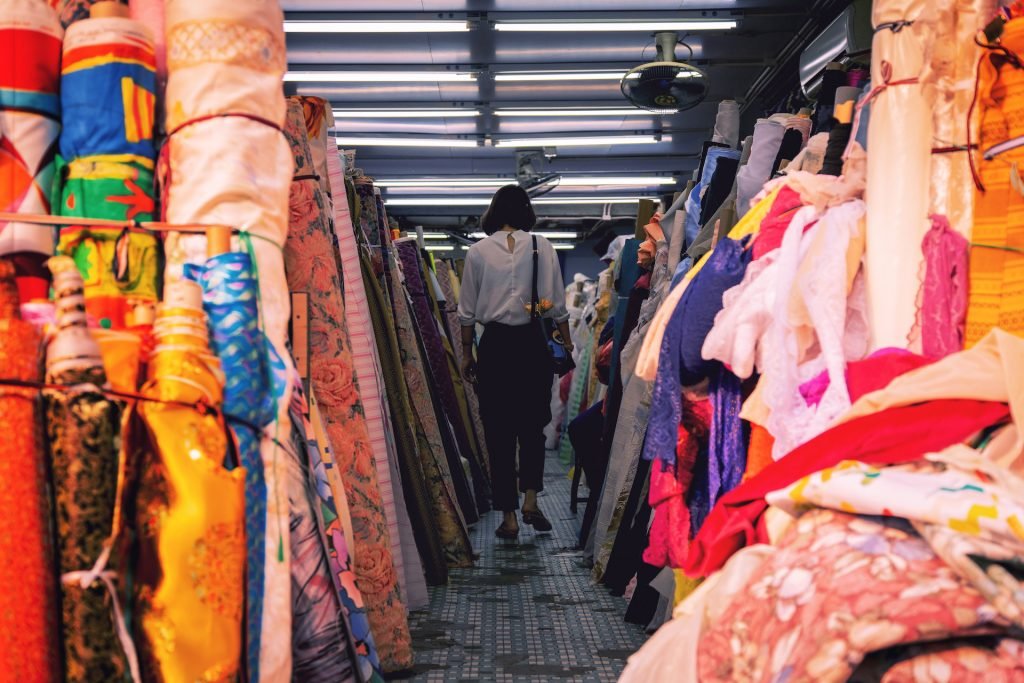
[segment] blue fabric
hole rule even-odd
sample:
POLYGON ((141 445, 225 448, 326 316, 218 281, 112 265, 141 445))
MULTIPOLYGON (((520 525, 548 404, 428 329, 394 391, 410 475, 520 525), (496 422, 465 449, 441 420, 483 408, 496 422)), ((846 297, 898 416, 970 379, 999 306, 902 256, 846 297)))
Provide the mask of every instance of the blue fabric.
MULTIPOLYGON (((261 427, 271 424, 277 416, 276 396, 283 395, 286 379, 285 366, 259 327, 258 283, 250 256, 245 253, 227 253, 210 258, 204 266, 186 265, 184 276, 202 285, 204 310, 207 314, 211 349, 220 359, 226 378, 223 407, 225 413, 261 427)), ((237 438, 241 465, 245 468, 245 515, 247 547, 246 578, 246 623, 247 667, 252 681, 252 671, 258 672, 263 605, 267 492, 260 446, 262 435, 245 426, 229 422, 237 438)))
POLYGON ((675 288, 684 279, 686 275, 692 268, 694 264, 693 258, 687 255, 683 257, 674 272, 671 280, 670 289, 675 288))
POLYGON ((701 228, 700 220, 701 212, 701 195, 705 188, 709 187, 715 171, 718 165, 718 159, 725 158, 740 160, 741 151, 722 147, 713 147, 708 150, 701 178, 694 187, 685 204, 686 215, 684 231, 686 248, 690 245, 697 236, 701 228))
MULTIPOLYGON (((859 116, 859 126, 856 132, 855 139, 862 147, 866 152, 868 145, 868 129, 870 121, 871 105, 869 101, 860 111, 859 116)), ((864 91, 858 100, 858 105, 866 100, 873 87, 870 80, 864 84, 864 91)))
POLYGON ((724 238, 710 255, 704 267, 690 283, 669 319, 662 342, 658 367, 653 389, 647 436, 643 457, 649 460, 660 459, 667 465, 675 465, 678 428, 682 415, 682 387, 695 383, 710 372, 714 375, 715 363, 707 363, 698 355, 717 313, 722 309, 722 296, 727 289, 739 284, 751 259, 751 251, 744 248, 748 240, 738 241, 724 238), (697 355, 698 363, 694 360, 694 349, 697 355))

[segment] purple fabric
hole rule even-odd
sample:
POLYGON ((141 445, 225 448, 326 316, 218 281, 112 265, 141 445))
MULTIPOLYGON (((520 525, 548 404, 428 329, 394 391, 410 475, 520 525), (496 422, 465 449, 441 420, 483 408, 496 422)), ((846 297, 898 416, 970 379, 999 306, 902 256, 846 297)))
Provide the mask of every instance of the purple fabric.
POLYGON ((922 353, 929 358, 941 358, 963 349, 968 295, 968 281, 969 249, 967 240, 953 229, 945 215, 931 215, 932 227, 925 236, 922 245, 925 263, 925 276, 922 285, 921 310, 922 353))
POLYGON ((751 258, 751 250, 745 250, 746 239, 742 242, 725 238, 708 257, 707 263, 689 285, 669 319, 661 346, 657 375, 654 384, 648 427, 643 456, 647 460, 660 459, 667 465, 675 465, 678 428, 682 414, 682 386, 691 385, 710 375, 714 375, 718 363, 704 360, 701 356, 701 349, 718 313, 722 307, 722 296, 726 290, 740 283, 751 258))
POLYGON ((741 380, 721 365, 711 378, 709 393, 712 406, 712 418, 707 457, 703 462, 698 462, 694 470, 694 477, 687 495, 687 505, 690 512, 691 535, 695 538, 718 499, 739 485, 746 469, 747 451, 747 440, 740 414, 743 402, 741 380))

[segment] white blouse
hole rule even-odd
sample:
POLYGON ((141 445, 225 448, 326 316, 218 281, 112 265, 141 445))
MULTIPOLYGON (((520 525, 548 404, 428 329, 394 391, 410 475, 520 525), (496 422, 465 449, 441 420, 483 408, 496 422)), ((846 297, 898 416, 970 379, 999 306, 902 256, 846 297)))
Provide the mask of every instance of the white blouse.
MULTIPOLYGON (((458 314, 462 325, 485 324, 495 322, 511 326, 528 324, 530 320, 529 307, 532 295, 532 234, 524 231, 507 232, 499 231, 472 246, 468 252, 464 268, 458 314), (514 238, 514 249, 510 252, 508 246, 508 235, 514 238)), ((569 317, 565 303, 564 284, 556 251, 547 239, 538 235, 538 298, 552 301, 553 307, 542 315, 564 323, 569 317)))

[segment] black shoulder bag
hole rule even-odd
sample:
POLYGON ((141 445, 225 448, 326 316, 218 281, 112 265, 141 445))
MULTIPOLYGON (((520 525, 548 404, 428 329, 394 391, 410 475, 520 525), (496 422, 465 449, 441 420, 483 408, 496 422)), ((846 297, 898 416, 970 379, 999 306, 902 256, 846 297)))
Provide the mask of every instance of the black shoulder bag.
POLYGON ((532 278, 531 323, 537 326, 551 362, 551 371, 561 377, 566 375, 576 367, 571 355, 565 349, 563 345, 554 338, 554 327, 551 319, 542 317, 538 309, 539 304, 538 285, 539 254, 537 237, 532 235, 532 261, 533 265, 532 278))

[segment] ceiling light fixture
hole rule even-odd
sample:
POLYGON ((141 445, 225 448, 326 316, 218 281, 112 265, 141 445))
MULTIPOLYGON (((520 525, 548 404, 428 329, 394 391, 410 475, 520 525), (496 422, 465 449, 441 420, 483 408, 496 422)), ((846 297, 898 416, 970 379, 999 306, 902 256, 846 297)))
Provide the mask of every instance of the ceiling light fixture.
POLYGON ((707 31, 730 30, 736 28, 737 24, 736 20, 695 20, 631 21, 584 21, 567 20, 559 22, 499 21, 495 23, 495 30, 513 32, 556 32, 563 33, 586 32, 616 32, 639 31, 649 32, 684 31, 707 31))
MULTIPOLYGON (((495 81, 504 82, 572 81, 600 81, 604 80, 619 81, 627 75, 627 71, 524 71, 522 72, 499 72, 494 75, 495 81)), ((694 78, 700 76, 696 72, 684 71, 677 74, 677 78, 694 78)), ((638 73, 628 74, 629 78, 640 78, 638 73)))
POLYGON ((393 33, 438 33, 469 32, 471 27, 467 21, 405 21, 313 20, 284 20, 284 33, 330 34, 393 33))
POLYGON ((430 252, 441 251, 452 251, 455 247, 451 245, 432 245, 424 247, 426 251, 430 252))
POLYGON ((572 250, 576 248, 576 244, 552 244, 553 248, 556 250, 572 250))
POLYGON ((396 189, 403 188, 498 188, 507 184, 515 184, 515 179, 502 179, 498 178, 492 179, 452 178, 450 179, 436 178, 429 179, 394 179, 376 180, 375 185, 379 187, 396 189))
MULTIPOLYGON (((398 207, 405 206, 437 207, 452 206, 489 206, 491 198, 465 198, 427 197, 425 198, 388 198, 384 200, 385 205, 398 207)), ((534 205, 565 205, 588 204, 598 205, 609 204, 630 204, 639 201, 642 197, 632 197, 545 197, 532 200, 534 205)))
MULTIPOLYGON (((443 233, 434 233, 426 232, 421 235, 424 240, 435 240, 448 239, 450 235, 443 233)), ((408 236, 415 236, 415 234, 411 234, 408 236)))
POLYGON ((470 118, 482 115, 479 111, 472 109, 444 108, 429 108, 425 109, 333 109, 335 119, 359 119, 363 118, 386 119, 440 118, 470 118))
MULTIPOLYGON (((494 189, 507 185, 516 183, 515 179, 491 178, 428 178, 426 179, 386 179, 374 181, 376 186, 389 189, 436 188, 444 189, 467 188, 494 189)), ((569 176, 563 175, 553 184, 557 187, 585 187, 620 186, 641 187, 659 185, 673 185, 677 183, 677 179, 671 176, 569 176)))
POLYGON ((479 147, 479 141, 470 139, 420 138, 394 138, 372 137, 336 137, 336 142, 339 147, 352 148, 377 146, 384 147, 397 147, 444 148, 457 147, 464 148, 479 147))
MULTIPOLYGON (((548 239, 576 239, 580 235, 576 232, 562 232, 540 231, 531 231, 531 235, 535 235, 547 238, 548 239)), ((485 239, 488 235, 484 232, 473 232, 468 236, 473 239, 485 239)))
POLYGON ((675 114, 677 110, 665 110, 661 112, 655 112, 632 107, 630 108, 590 108, 568 109, 498 109, 494 113, 500 117, 588 117, 611 116, 640 116, 649 117, 664 114, 675 114))
POLYGON ((503 139, 495 140, 494 146, 500 148, 526 148, 596 146, 619 145, 636 145, 655 144, 660 141, 655 135, 624 135, 622 136, 578 137, 550 138, 537 138, 503 139))
POLYGON ((434 83, 439 82, 474 82, 478 75, 474 73, 450 71, 288 71, 284 77, 284 82, 346 83, 381 83, 414 82, 434 83))

